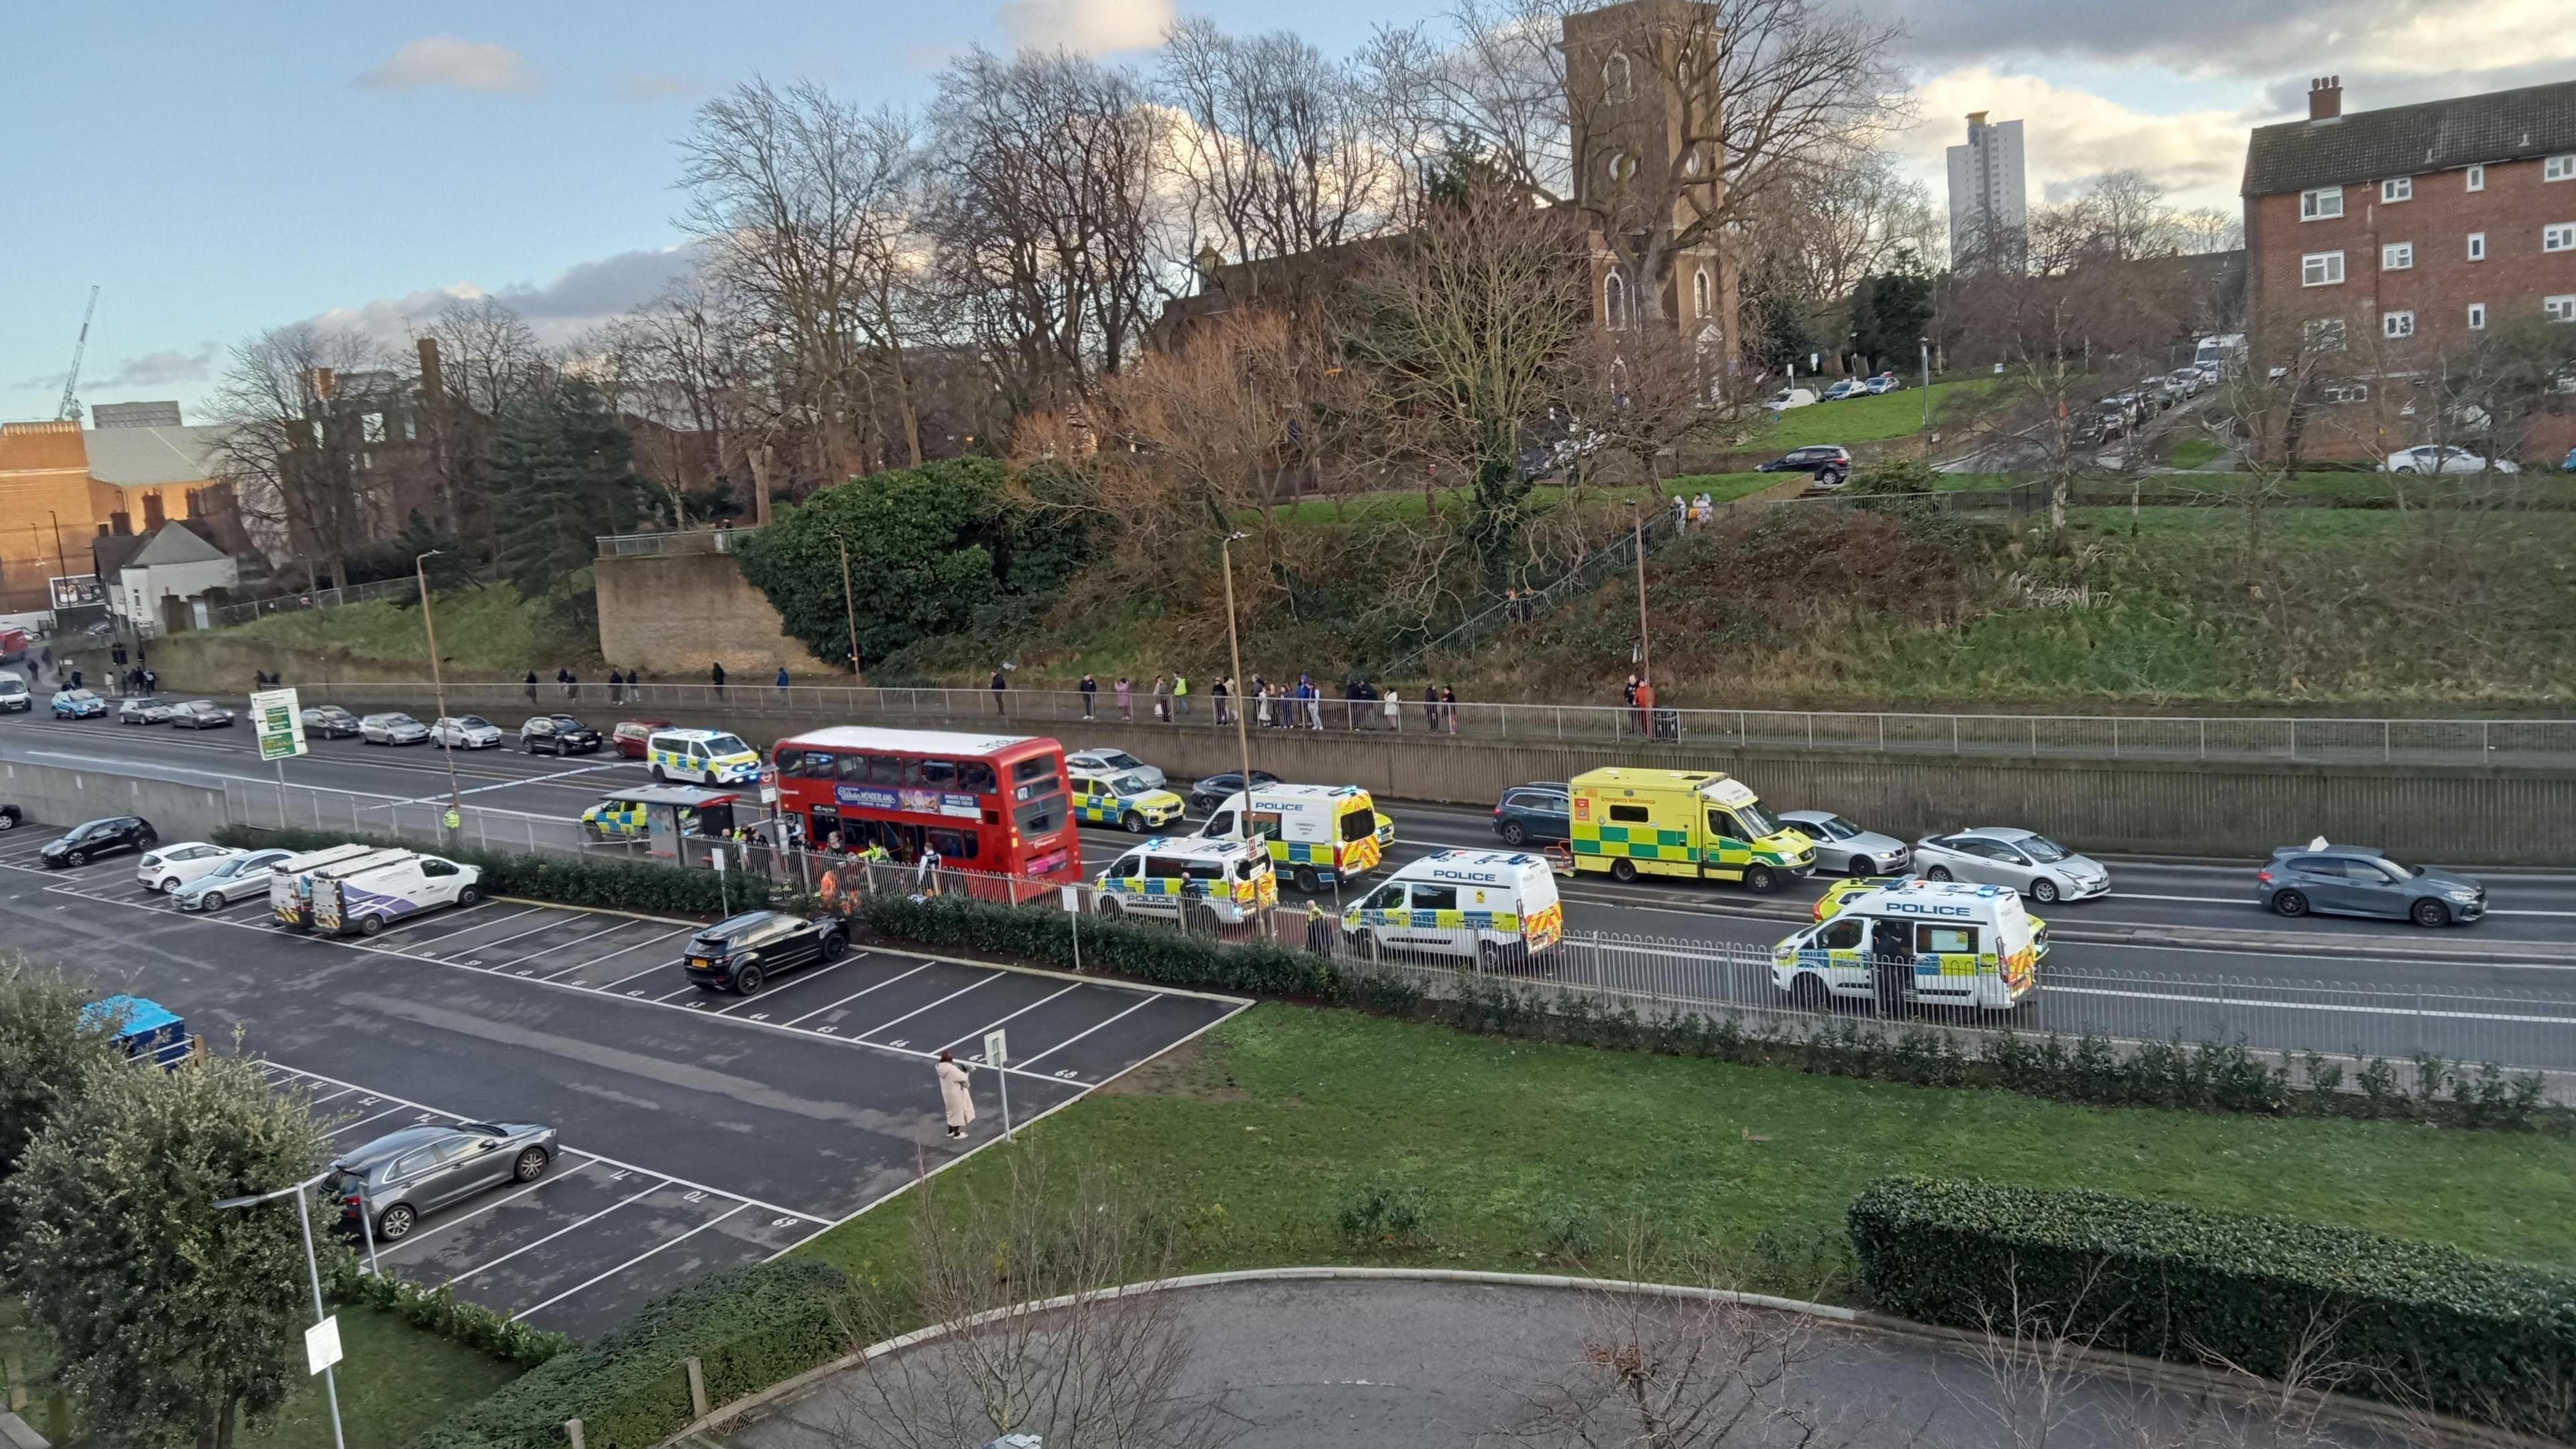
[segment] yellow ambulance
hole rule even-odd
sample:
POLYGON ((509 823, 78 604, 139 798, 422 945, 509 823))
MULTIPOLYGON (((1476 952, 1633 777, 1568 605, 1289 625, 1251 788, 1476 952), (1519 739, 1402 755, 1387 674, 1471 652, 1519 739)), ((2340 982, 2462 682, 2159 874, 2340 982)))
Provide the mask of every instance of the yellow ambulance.
POLYGON ((1586 772, 1570 782, 1571 849, 1576 871, 1605 872, 1624 884, 1646 874, 1739 882, 1758 893, 1769 893, 1813 870, 1816 849, 1811 838, 1769 816, 1749 787, 1723 773, 1613 767, 1586 772))

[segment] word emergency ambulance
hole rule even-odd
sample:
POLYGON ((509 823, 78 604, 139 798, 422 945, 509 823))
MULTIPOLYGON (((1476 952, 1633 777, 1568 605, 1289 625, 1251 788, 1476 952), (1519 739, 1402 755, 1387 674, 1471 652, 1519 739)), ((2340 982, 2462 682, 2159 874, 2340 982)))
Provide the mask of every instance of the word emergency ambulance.
POLYGON ((1549 950, 1563 938, 1563 913, 1552 868, 1537 854, 1446 849, 1404 865, 1386 882, 1343 912, 1341 924, 1347 944, 1364 957, 1385 949, 1470 959, 1489 972, 1549 950))
POLYGON ((1097 913, 1107 919, 1126 914, 1169 917, 1197 930, 1242 924, 1277 904, 1277 880, 1270 856, 1260 842, 1183 837, 1158 837, 1136 846, 1111 863, 1095 882, 1097 913))
POLYGON ((656 781, 681 780, 710 785, 748 783, 758 780, 763 763, 760 753, 730 732, 696 729, 672 729, 653 732, 647 740, 648 771, 656 781))
MULTIPOLYGON (((1288 869, 1298 890, 1312 894, 1364 877, 1381 863, 1385 847, 1394 841, 1394 821, 1375 811, 1370 792, 1356 785, 1336 787, 1284 783, 1259 786, 1250 797, 1249 836, 1267 840, 1272 861, 1288 869)), ((1196 835, 1213 840, 1238 836, 1237 814, 1245 809, 1246 795, 1238 790, 1219 803, 1196 835)))
POLYGON ((1612 767, 1585 772, 1570 781, 1570 846, 1577 871, 1606 872, 1623 884, 1642 874, 1739 881, 1757 893, 1770 893, 1813 870, 1816 849, 1809 836, 1770 817, 1747 786, 1723 773, 1612 767))
POLYGON ((1788 937, 1774 948, 1773 983, 1801 1007, 1820 1007, 1833 998, 1995 1010, 2014 1008, 2032 996, 2045 943, 2010 887, 1912 879, 1849 895, 1835 914, 1788 937))

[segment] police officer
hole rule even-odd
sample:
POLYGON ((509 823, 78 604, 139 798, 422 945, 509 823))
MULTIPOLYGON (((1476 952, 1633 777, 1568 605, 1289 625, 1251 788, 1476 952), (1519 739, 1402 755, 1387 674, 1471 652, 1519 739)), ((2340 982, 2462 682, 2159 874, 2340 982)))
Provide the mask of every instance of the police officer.
POLYGON ((1905 921, 1881 920, 1874 922, 1871 933, 1871 960, 1873 993, 1878 1014, 1884 1017, 1901 1015, 1905 1004, 1905 995, 1913 974, 1911 942, 1912 927, 1905 921))
POLYGON ((1317 899, 1309 898, 1306 907, 1306 949, 1316 954, 1327 956, 1332 954, 1332 937, 1331 924, 1317 899))

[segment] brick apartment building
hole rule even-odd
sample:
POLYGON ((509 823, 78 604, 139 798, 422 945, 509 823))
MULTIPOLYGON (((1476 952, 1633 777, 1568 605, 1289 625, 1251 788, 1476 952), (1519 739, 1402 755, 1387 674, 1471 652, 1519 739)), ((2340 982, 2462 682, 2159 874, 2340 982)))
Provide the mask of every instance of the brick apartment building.
MULTIPOLYGON (((2253 129, 2242 185, 2247 256, 2247 300, 2259 362, 2274 367, 2299 351, 2334 354, 2349 364, 2327 363, 2309 451, 2322 456, 2370 456, 2429 440, 2437 408, 2411 408, 2416 380, 2436 374, 2445 358, 2465 355, 2491 327, 2534 314, 2576 326, 2576 80, 2345 115, 2339 77, 2312 83, 2308 119, 2253 129)), ((2524 460, 2554 463, 2576 439, 2576 411, 2540 417, 2523 443, 2524 460)))

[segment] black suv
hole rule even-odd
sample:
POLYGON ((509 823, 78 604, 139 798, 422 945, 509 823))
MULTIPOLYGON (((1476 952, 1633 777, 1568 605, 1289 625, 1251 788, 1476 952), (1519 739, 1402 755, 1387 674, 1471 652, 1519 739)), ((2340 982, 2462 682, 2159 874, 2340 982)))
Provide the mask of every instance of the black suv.
POLYGON ((1810 474, 1820 483, 1829 486, 1839 484, 1850 475, 1853 459, 1845 446, 1826 444, 1796 448, 1780 457, 1757 465, 1758 472, 1802 472, 1810 474))
POLYGON ((1507 843, 1517 848, 1531 841, 1558 842, 1570 840, 1570 789, 1566 783, 1544 782, 1507 789, 1494 811, 1494 830, 1507 843))
POLYGON ((767 910, 744 913, 721 921, 692 937, 688 945, 685 970, 691 983, 706 991, 728 990, 738 995, 752 995, 771 977, 808 964, 834 962, 847 951, 847 926, 831 916, 807 917, 767 910))
POLYGON ((47 868, 78 867, 105 856, 127 851, 143 851, 157 843, 157 833, 149 822, 141 817, 127 816, 94 820, 78 826, 64 836, 43 846, 39 858, 47 868))
POLYGON ((595 753, 602 748, 603 739, 600 733, 575 717, 567 715, 543 715, 526 718, 518 732, 523 751, 531 754, 546 752, 562 755, 595 753))

